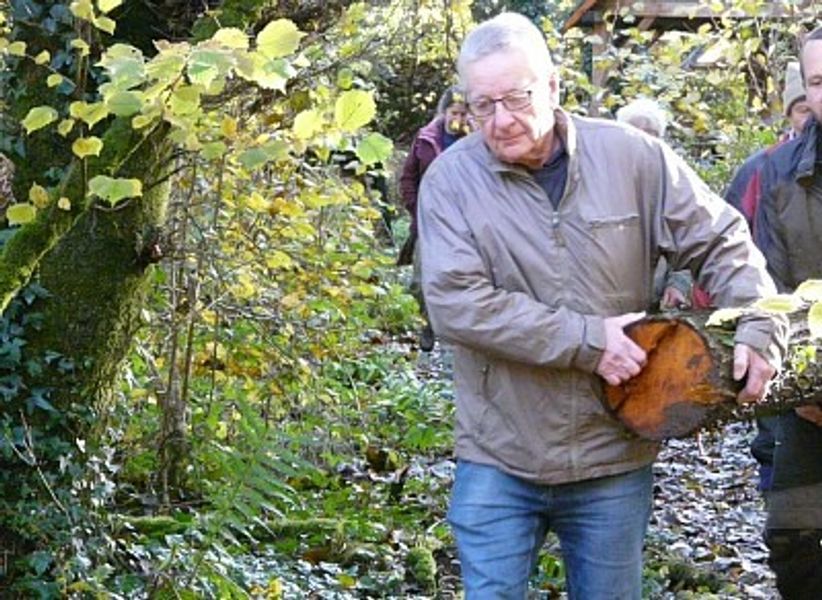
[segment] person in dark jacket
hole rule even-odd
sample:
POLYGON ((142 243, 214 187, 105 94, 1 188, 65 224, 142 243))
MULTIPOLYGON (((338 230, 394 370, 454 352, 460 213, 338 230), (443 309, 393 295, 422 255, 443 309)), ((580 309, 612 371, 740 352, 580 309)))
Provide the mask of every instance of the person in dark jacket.
MULTIPOLYGON (((736 172, 725 193, 725 200, 740 211, 747 220, 756 244, 764 251, 769 246, 769 233, 762 227, 763 221, 759 216, 762 191, 762 169, 769 156, 779 147, 800 135, 806 122, 812 114, 808 104, 798 62, 792 61, 787 64, 783 94, 783 106, 784 114, 789 123, 789 128, 776 143, 751 155, 736 172)), ((759 490, 765 491, 771 488, 773 453, 775 439, 773 431, 778 421, 777 417, 764 417, 757 420, 758 432, 751 448, 752 453, 759 463, 759 490)))
MULTIPOLYGON (((822 26, 806 37, 800 57, 807 102, 813 115, 799 137, 782 145, 769 155, 762 169, 761 227, 769 235, 763 249, 770 272, 779 290, 786 293, 794 291, 803 281, 822 278, 822 129, 822 26)), ((787 600, 809 600, 819 598, 822 591, 822 406, 810 404, 779 415, 774 430, 772 483, 766 493, 767 518, 765 538, 770 551, 769 563, 776 574, 778 591, 787 600)))
POLYGON ((414 273, 412 277, 411 291, 417 300, 425 323, 420 335, 420 348, 427 352, 432 350, 434 345, 434 335, 428 319, 420 284, 419 261, 416 257, 417 225, 417 201, 419 186, 425 172, 434 159, 458 139, 470 131, 467 108, 462 94, 458 87, 452 86, 443 93, 439 101, 435 118, 417 132, 404 165, 400 179, 400 188, 403 205, 409 213, 411 218, 409 237, 400 252, 398 265, 414 264, 414 273))
POLYGON ((760 248, 767 244, 767 232, 763 230, 758 216, 762 185, 761 178, 761 170, 769 155, 784 143, 797 137, 810 117, 811 111, 806 99, 799 63, 794 61, 787 63, 783 95, 783 109, 790 126, 775 144, 760 150, 749 156, 737 170, 724 195, 727 202, 742 212, 749 224, 754 240, 760 248))

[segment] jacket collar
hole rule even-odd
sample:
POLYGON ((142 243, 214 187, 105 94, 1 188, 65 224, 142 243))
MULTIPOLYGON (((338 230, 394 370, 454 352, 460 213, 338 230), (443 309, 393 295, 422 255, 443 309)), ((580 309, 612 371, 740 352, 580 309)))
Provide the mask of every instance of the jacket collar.
MULTIPOLYGON (((569 157, 569 167, 573 167, 576 163, 577 155, 577 133, 576 128, 570 115, 560 108, 555 109, 555 118, 554 133, 558 135, 564 144, 569 157)), ((483 144, 486 155, 486 163, 489 169, 495 172, 506 172, 520 174, 529 174, 530 172, 526 167, 501 161, 488 149, 487 145, 483 144)), ((569 168, 569 173, 574 169, 569 168)))
MULTIPOLYGON (((795 174, 796 180, 812 177, 816 168, 818 147, 819 147, 822 125, 813 116, 803 129, 799 142, 799 158, 795 174)), ((822 155, 817 158, 822 161, 822 155)))

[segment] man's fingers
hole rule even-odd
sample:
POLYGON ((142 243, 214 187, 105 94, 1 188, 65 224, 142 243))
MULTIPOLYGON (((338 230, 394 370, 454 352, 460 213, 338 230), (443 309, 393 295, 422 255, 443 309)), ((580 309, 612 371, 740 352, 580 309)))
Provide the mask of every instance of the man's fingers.
POLYGON ((620 326, 624 328, 626 326, 645 317, 647 313, 643 312, 627 313, 616 318, 616 319, 620 326))
POLYGON ((750 357, 749 354, 749 349, 747 346, 740 344, 736 344, 734 348, 733 379, 737 381, 741 380, 745 375, 748 369, 750 357))

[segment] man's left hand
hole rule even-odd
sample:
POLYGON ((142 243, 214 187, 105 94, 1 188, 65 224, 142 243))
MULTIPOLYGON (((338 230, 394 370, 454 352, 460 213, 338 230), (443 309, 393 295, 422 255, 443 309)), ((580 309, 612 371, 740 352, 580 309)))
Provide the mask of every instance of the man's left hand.
POLYGON ((770 380, 777 371, 770 363, 751 347, 745 344, 736 344, 734 350, 733 379, 739 381, 747 374, 744 388, 739 393, 736 400, 740 403, 747 403, 759 401, 764 397, 768 389, 770 380))

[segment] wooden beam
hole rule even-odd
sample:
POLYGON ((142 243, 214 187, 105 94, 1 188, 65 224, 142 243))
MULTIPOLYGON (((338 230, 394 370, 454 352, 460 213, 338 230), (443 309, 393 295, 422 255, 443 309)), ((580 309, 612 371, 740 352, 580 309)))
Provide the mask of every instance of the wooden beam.
MULTIPOLYGON (((779 1, 763 2, 755 14, 733 7, 733 2, 729 0, 720 0, 726 8, 722 12, 715 12, 705 1, 641 0, 630 0, 617 4, 617 0, 583 0, 562 26, 563 33, 578 25, 585 14, 595 8, 604 12, 618 7, 628 9, 627 13, 641 19, 644 24, 647 18, 706 19, 724 16, 737 19, 755 17, 783 18, 795 16, 817 17, 822 10, 820 0, 797 0, 791 3, 779 1)), ((654 23, 650 21, 648 27, 654 23)))
POLYGON ((642 19, 637 28, 641 31, 648 31, 656 20, 656 17, 651 16, 647 16, 642 19))
POLYGON ((583 0, 563 25, 561 30, 563 34, 577 25, 584 14, 596 6, 599 0, 583 0))
POLYGON ((629 0, 623 7, 628 9, 628 13, 638 17, 690 18, 714 18, 722 16, 733 18, 768 17, 784 17, 796 15, 816 16, 819 9, 815 0, 803 0, 790 4, 782 2, 763 2, 755 14, 740 9, 732 8, 733 4, 726 0, 722 3, 727 7, 723 11, 717 12, 704 2, 682 2, 659 0, 629 0))

